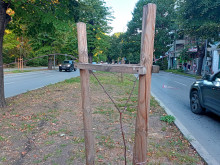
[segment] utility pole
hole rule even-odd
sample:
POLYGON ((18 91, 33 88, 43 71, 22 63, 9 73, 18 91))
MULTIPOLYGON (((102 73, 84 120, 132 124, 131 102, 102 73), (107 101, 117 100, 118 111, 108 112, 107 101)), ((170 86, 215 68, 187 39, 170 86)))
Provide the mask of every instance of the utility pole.
POLYGON ((206 39, 205 42, 205 61, 204 59, 205 62, 203 76, 207 75, 206 74, 206 70, 207 62, 207 45, 208 39, 206 39))

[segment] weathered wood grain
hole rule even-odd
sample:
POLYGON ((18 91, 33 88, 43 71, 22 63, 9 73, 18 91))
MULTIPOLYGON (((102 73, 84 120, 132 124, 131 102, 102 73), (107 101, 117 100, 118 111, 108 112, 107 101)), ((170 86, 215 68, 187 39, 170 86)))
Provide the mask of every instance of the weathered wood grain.
MULTIPOLYGON (((88 70, 84 69, 81 69, 80 72, 81 87, 82 103, 83 116, 84 130, 85 143, 86 159, 86 164, 89 165, 94 165, 94 160, 95 156, 94 149, 94 138, 92 124, 92 114, 90 104, 90 98, 89 79, 89 74, 88 70)), ((77 23, 78 42, 78 46, 79 60, 81 63, 88 63, 88 57, 87 42, 86 25, 87 24, 79 22, 81 23, 77 23)))
MULTIPOLYGON (((79 69, 84 69, 100 71, 112 72, 125 73, 134 74, 138 74, 142 75, 146 74, 146 68, 143 66, 138 65, 120 64, 104 64, 98 65, 100 64, 81 63, 75 63, 74 66, 79 69)), ((152 73, 158 73, 159 71, 159 66, 155 65, 153 65, 152 68, 152 73)))
POLYGON ((154 41, 155 26, 156 12, 156 5, 154 4, 147 4, 149 5, 143 7, 142 31, 141 48, 140 65, 146 68, 146 74, 144 75, 140 75, 139 78, 139 83, 138 104, 138 108, 136 121, 135 136, 135 141, 133 153, 133 164, 137 164, 146 165, 147 163, 147 145, 148 123, 148 114, 150 107, 150 99, 151 77, 151 72, 153 59, 154 41))

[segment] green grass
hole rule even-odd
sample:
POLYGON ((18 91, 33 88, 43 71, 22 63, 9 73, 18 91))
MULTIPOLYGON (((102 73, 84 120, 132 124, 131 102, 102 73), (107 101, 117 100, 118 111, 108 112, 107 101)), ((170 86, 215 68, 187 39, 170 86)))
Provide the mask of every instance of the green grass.
POLYGON ((160 120, 168 123, 168 124, 172 124, 175 120, 175 117, 170 115, 164 115, 166 116, 162 116, 161 115, 160 120))
POLYGON ((63 82, 65 83, 80 83, 80 77, 76 77, 74 78, 68 79, 63 82))
POLYGON ((49 141, 46 141, 45 144, 47 145, 51 145, 55 143, 55 141, 53 140, 49 141))
POLYGON ((4 141, 6 139, 4 137, 0 136, 0 141, 4 141))
POLYGON ((8 159, 6 157, 2 157, 1 160, 3 162, 4 162, 8 159))
POLYGON ((103 136, 96 136, 96 137, 98 140, 99 145, 104 146, 110 149, 115 147, 114 141, 113 140, 110 136, 106 136, 102 135, 103 136))
POLYGON ((45 162, 50 156, 51 158, 52 154, 46 154, 43 159, 45 162))
POLYGON ((105 108, 101 109, 97 109, 94 113, 93 111, 93 114, 100 114, 105 115, 109 115, 114 113, 114 110, 110 109, 105 109, 107 108, 103 109, 105 108))
POLYGON ((58 134, 60 132, 56 131, 50 131, 49 130, 48 135, 52 135, 50 136, 58 134))
POLYGON ((5 71, 5 73, 20 73, 31 72, 42 71, 39 69, 40 70, 37 69, 35 70, 14 70, 10 71, 9 69, 9 71, 5 71))
POLYGON ((82 143, 86 142, 85 141, 84 138, 76 137, 73 138, 73 143, 77 144, 82 143))

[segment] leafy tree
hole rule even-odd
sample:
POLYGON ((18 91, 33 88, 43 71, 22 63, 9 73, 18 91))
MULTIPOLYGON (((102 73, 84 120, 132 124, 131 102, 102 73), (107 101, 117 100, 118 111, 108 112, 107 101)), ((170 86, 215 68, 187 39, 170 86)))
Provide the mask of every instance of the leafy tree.
MULTIPOLYGON (((28 38, 35 53, 40 55, 42 54, 51 53, 55 51, 60 51, 71 52, 70 45, 72 44, 76 45, 76 33, 72 33, 76 31, 76 29, 70 29, 70 27, 73 27, 75 22, 82 21, 88 24, 88 37, 89 53, 91 58, 95 52, 100 52, 106 46, 107 42, 104 42, 106 38, 105 33, 109 31, 109 27, 106 21, 110 19, 110 13, 103 0, 52 0, 0 0, 0 101, 0 107, 5 107, 4 89, 4 85, 2 52, 3 38, 5 29, 7 25, 12 18, 13 21, 9 24, 8 28, 13 30, 19 36, 29 37, 28 38), (70 32, 73 34, 74 38, 69 36, 70 32), (11 15, 9 15, 9 11, 15 12, 11 15)), ((77 52, 72 51, 73 54, 77 52)))
POLYGON ((122 51, 123 45, 123 33, 115 33, 110 37, 110 41, 109 41, 111 46, 109 48, 107 52, 107 58, 108 62, 110 62, 111 64, 112 60, 117 61, 119 57, 120 58, 123 57, 122 51))
POLYGON ((5 33, 3 41, 4 42, 3 49, 3 59, 5 63, 10 63, 15 60, 14 59, 18 57, 18 47, 17 47, 20 43, 17 39, 17 37, 15 33, 12 32, 14 31, 6 30, 5 33))
POLYGON ((166 46, 170 44, 172 39, 169 33, 177 28, 174 23, 175 21, 175 9, 174 11, 175 0, 166 0, 168 1, 160 0, 139 0, 136 5, 134 10, 132 19, 128 24, 128 29, 125 35, 125 45, 124 43, 125 50, 124 54, 126 54, 127 59, 128 59, 133 62, 138 63, 139 63, 140 51, 141 40, 142 20, 143 6, 149 3, 154 3, 157 5, 156 24, 155 44, 154 49, 155 47, 155 51, 154 53, 157 58, 165 54, 165 53, 168 49, 166 46))
POLYGON ((65 22, 68 23, 68 21, 78 21, 79 15, 79 2, 76 0, 49 0, 45 1, 41 0, 0 0, 0 107, 3 107, 7 104, 5 103, 4 88, 3 62, 2 53, 4 32, 8 23, 10 22, 12 16, 13 16, 13 24, 11 24, 11 28, 13 28, 17 34, 24 34, 30 38, 40 40, 42 46, 44 46, 44 50, 50 49, 49 48, 50 43, 55 41, 54 38, 55 31, 60 28, 64 29, 65 22), (15 12, 14 16, 6 13, 10 10, 15 12))
POLYGON ((199 62, 198 66, 197 75, 201 75, 203 60, 205 53, 205 44, 204 40, 207 39, 214 39, 219 40, 220 24, 220 4, 219 0, 186 0, 184 1, 179 1, 178 7, 177 10, 178 10, 180 29, 184 30, 185 34, 192 36, 197 38, 198 42, 197 44, 198 48, 199 62), (199 40, 201 41, 199 44, 199 40))
POLYGON ((110 36, 106 35, 107 34, 99 33, 101 34, 97 34, 95 42, 96 48, 94 52, 95 53, 94 56, 95 57, 97 62, 103 61, 107 61, 107 52, 110 46, 110 36))
POLYGON ((109 32, 111 29, 108 23, 112 18, 111 13, 109 10, 109 8, 105 6, 105 2, 102 0, 83 0, 81 4, 81 14, 79 18, 79 20, 87 24, 87 32, 88 48, 89 62, 92 62, 93 55, 99 52, 100 50, 101 44, 103 40, 104 43, 106 38, 105 34, 109 32))

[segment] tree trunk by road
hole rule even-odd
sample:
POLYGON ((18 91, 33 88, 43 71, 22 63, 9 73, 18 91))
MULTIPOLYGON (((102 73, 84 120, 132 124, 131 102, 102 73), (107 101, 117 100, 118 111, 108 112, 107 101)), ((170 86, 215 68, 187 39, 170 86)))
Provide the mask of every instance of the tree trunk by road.
POLYGON ((48 56, 48 70, 52 70, 52 64, 53 66, 52 60, 52 56, 48 56))
POLYGON ((205 48, 203 45, 202 48, 198 47, 198 54, 199 58, 198 65, 197 73, 196 74, 200 76, 201 76, 202 69, 204 56, 205 56, 205 48))
POLYGON ((3 63, 3 57, 2 53, 3 49, 3 41, 4 33, 6 26, 10 20, 10 16, 6 14, 6 9, 7 11, 8 4, 6 3, 2 0, 0 0, 0 107, 5 107, 6 105, 4 90, 4 80, 3 63))

